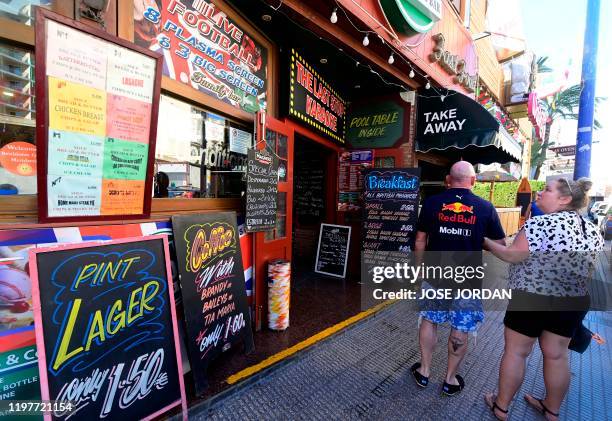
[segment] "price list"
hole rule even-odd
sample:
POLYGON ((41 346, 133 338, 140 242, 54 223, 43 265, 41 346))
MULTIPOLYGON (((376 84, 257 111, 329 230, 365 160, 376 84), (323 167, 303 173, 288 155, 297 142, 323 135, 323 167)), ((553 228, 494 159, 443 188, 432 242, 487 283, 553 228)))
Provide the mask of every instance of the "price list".
POLYGON ((362 171, 373 166, 373 150, 363 150, 359 151, 342 152, 339 157, 339 173, 338 190, 339 192, 338 205, 338 211, 355 211, 360 209, 359 197, 363 184, 363 176, 362 171))

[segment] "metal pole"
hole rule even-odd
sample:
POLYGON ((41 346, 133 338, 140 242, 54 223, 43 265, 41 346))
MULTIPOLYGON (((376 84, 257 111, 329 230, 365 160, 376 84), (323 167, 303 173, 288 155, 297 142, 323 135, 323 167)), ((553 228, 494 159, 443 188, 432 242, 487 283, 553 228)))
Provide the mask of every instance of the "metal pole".
POLYGON ((576 156, 574 172, 574 181, 581 177, 590 177, 592 135, 594 116, 595 92, 599 22, 600 0, 588 0, 587 11, 587 16, 584 40, 582 70, 582 89, 580 97, 577 135, 576 156))

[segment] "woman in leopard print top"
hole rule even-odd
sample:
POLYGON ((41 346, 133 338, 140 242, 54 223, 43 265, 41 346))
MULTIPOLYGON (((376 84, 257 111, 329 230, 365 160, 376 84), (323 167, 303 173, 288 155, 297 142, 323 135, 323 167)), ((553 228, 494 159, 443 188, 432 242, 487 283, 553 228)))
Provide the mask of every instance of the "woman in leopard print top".
POLYGON ((512 296, 504 320, 505 349, 500 366, 498 392, 497 396, 491 393, 485 396, 485 401, 498 419, 506 419, 508 406, 521 385, 524 378, 526 360, 537 338, 544 360, 543 368, 547 394, 542 400, 526 394, 525 399, 549 420, 557 420, 560 406, 569 387, 568 345, 574 333, 581 325, 590 303, 587 284, 604 243, 596 227, 576 212, 585 206, 588 191, 593 183, 583 178, 575 182, 562 178, 548 183, 544 191, 539 193, 536 204, 545 214, 528 220, 511 245, 506 247, 486 239, 485 245, 495 256, 511 264, 509 271, 509 286, 512 290, 512 296))

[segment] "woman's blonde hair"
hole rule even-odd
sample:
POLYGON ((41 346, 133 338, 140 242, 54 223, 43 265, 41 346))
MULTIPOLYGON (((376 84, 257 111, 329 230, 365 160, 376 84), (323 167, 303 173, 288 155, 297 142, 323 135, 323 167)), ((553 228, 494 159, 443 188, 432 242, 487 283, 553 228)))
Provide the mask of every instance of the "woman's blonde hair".
POLYGON ((579 210, 586 206, 588 199, 588 192, 591 188, 593 183, 588 178, 584 177, 575 181, 564 178, 557 179, 559 192, 564 196, 570 196, 572 199, 568 205, 568 209, 573 210, 579 210))

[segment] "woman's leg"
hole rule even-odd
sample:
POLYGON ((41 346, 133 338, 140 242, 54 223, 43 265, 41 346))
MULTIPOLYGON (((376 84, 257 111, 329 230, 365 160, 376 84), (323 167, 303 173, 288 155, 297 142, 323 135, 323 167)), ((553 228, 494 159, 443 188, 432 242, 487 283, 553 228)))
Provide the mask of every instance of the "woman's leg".
POLYGON ((505 326, 504 334, 505 340, 505 347, 501 362, 499 371, 498 394, 496 400, 497 405, 504 409, 507 409, 514 396, 520 387, 524 379, 526 360, 531 352, 536 339, 517 332, 505 326))
MULTIPOLYGON (((544 380, 546 391, 546 396, 543 400, 543 403, 550 412, 558 413, 562 402, 567 392, 569 386, 570 378, 568 359, 568 346, 571 338, 569 338, 552 333, 548 331, 544 331, 539 339, 540 346, 543 356, 544 380)), ((537 408, 541 408, 541 404, 531 396, 527 395, 526 397, 529 402, 537 408)), ((552 420, 558 418, 549 414, 545 414, 546 418, 552 420)))

